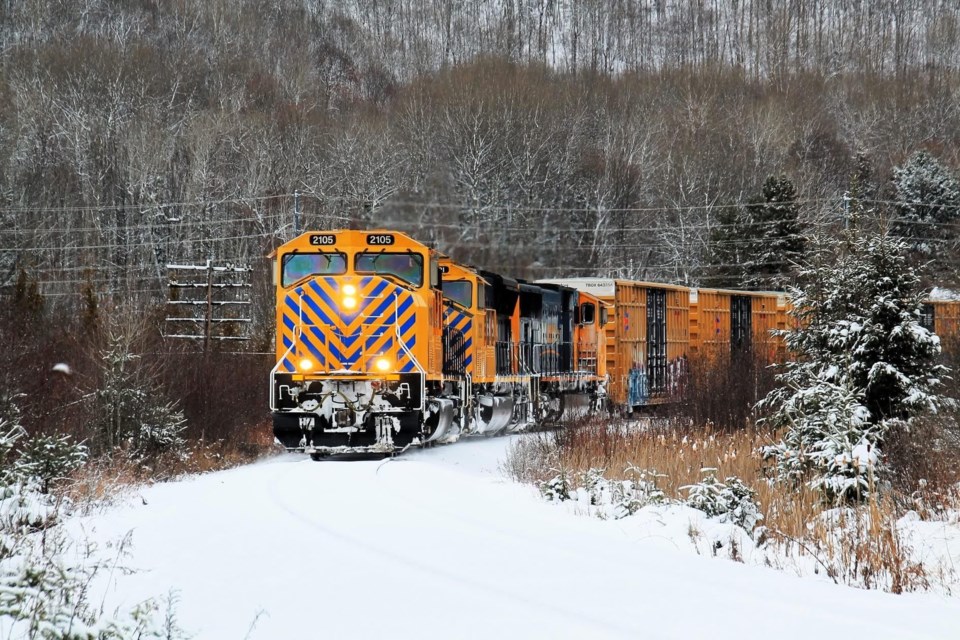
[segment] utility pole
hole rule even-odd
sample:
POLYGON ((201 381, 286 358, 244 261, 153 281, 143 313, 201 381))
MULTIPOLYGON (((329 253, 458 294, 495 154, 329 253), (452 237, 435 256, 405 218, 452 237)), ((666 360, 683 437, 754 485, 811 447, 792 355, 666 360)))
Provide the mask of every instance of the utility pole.
POLYGON ((294 208, 293 212, 294 218, 294 225, 295 237, 300 235, 301 231, 300 204, 300 195, 298 190, 295 190, 294 195, 294 208))
POLYGON ((203 342, 203 351, 208 353, 211 333, 213 310, 213 272, 212 261, 208 258, 206 262, 207 276, 206 303, 205 324, 203 342))

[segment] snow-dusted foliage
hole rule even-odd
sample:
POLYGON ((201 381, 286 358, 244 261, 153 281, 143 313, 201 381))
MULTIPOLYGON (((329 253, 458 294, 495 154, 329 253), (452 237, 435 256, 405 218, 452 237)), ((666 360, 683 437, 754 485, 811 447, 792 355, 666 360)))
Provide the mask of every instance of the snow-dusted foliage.
POLYGON ((92 548, 76 550, 60 532, 59 522, 70 510, 70 502, 48 492, 49 484, 85 461, 85 450, 67 439, 47 437, 27 441, 20 427, 0 422, 0 532, 0 637, 7 638, 74 640, 110 640, 184 637, 171 614, 158 615, 159 604, 150 600, 128 611, 106 613, 91 602, 89 589, 96 575, 116 569, 116 559, 103 560, 96 557, 92 548))
POLYGON ((186 419, 175 403, 165 399, 161 391, 139 364, 139 357, 132 352, 128 341, 121 332, 115 332, 110 338, 108 346, 101 354, 101 380, 99 388, 89 396, 95 404, 97 419, 97 437, 102 448, 111 449, 120 446, 128 447, 135 456, 146 456, 181 447, 184 442, 181 435, 186 426, 186 419))
POLYGON ((12 543, 12 547, 0 546, 0 632, 6 637, 45 640, 84 640, 173 639, 186 637, 169 611, 163 612, 158 601, 149 600, 126 611, 117 611, 111 614, 101 611, 91 599, 90 586, 97 574, 115 569, 115 562, 92 560, 93 549, 88 549, 80 563, 70 560, 69 545, 57 531, 47 534, 42 546, 28 536, 14 537, 4 535, 3 543, 12 543))
POLYGON ((75 442, 68 436, 54 436, 42 435, 28 440, 20 449, 19 456, 13 466, 12 472, 17 476, 33 478, 39 482, 44 492, 48 492, 53 483, 67 478, 85 463, 88 454, 86 446, 75 442))
POLYGON ((744 484, 742 480, 736 477, 727 477, 722 483, 715 477, 715 469, 703 469, 705 476, 700 482, 682 487, 688 494, 684 502, 689 506, 703 512, 712 517, 719 517, 720 522, 730 522, 743 528, 750 533, 763 518, 759 505, 754 498, 756 492, 744 484))
POLYGON ((894 231, 899 235, 909 238, 911 248, 928 254, 933 253, 936 248, 933 243, 944 238, 951 230, 945 224, 956 220, 960 214, 960 183, 945 166, 927 151, 918 151, 909 158, 905 164, 894 169, 893 184, 898 203, 897 210, 898 217, 894 231))
POLYGON ((603 469, 592 468, 584 472, 575 474, 571 479, 563 470, 548 480, 539 483, 540 492, 547 500, 556 501, 572 500, 595 508, 597 515, 603 518, 618 519, 631 515, 644 506, 663 502, 665 498, 664 494, 656 485, 656 472, 637 469, 629 470, 638 478, 634 480, 610 480, 605 477, 603 469))
POLYGON ((761 406, 772 411, 766 423, 786 430, 783 441, 763 452, 775 461, 779 478, 797 480, 812 475, 812 482, 830 501, 863 499, 876 475, 881 472, 879 452, 887 429, 896 421, 908 421, 918 414, 936 411, 945 401, 937 393, 946 370, 933 362, 940 349, 939 339, 919 324, 922 305, 919 276, 905 259, 906 244, 892 236, 852 229, 839 240, 827 240, 817 263, 801 272, 803 285, 790 291, 796 328, 786 334, 786 343, 794 355, 778 378, 782 385, 761 402, 761 406))

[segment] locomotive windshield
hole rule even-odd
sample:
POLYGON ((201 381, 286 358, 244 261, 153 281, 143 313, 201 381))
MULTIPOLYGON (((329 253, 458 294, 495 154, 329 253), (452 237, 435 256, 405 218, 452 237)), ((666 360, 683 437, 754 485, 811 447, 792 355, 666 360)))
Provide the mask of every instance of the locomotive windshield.
POLYGON ((391 275, 399 278, 417 287, 421 286, 423 282, 423 257, 415 253, 370 252, 357 254, 355 264, 355 272, 360 273, 370 273, 391 275))
POLYGON ((331 252, 329 253, 296 253, 283 256, 282 286, 286 287, 306 277, 316 275, 338 275, 346 272, 346 256, 342 253, 331 252))
POLYGON ((454 301, 464 307, 469 308, 472 303, 472 286, 471 282, 463 280, 453 281, 445 281, 442 282, 442 289, 444 297, 454 301))

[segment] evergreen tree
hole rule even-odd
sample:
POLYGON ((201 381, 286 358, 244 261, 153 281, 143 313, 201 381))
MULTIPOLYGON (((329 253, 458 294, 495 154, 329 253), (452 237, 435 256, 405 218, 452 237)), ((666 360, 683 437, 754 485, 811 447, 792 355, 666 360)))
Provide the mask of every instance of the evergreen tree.
POLYGON ((768 289, 782 289, 789 280, 789 274, 805 252, 806 244, 799 218, 799 207, 796 201, 796 190, 792 182, 784 176, 769 176, 764 183, 760 195, 743 208, 725 208, 720 213, 710 243, 710 261, 713 267, 706 279, 710 286, 733 288, 768 289))
POLYGON ((740 286, 744 277, 743 252, 749 243, 745 243, 745 221, 739 207, 729 206, 721 209, 717 217, 716 224, 711 234, 709 262, 711 266, 705 284, 712 287, 725 288, 734 288, 740 286))
POLYGON ((175 403, 165 400, 163 394, 149 374, 139 364, 139 357, 132 352, 128 337, 114 327, 109 340, 109 345, 101 354, 101 385, 90 397, 94 403, 97 417, 95 441, 101 449, 112 449, 119 446, 127 446, 135 456, 153 455, 182 446, 184 442, 181 435, 186 425, 186 419, 175 403))
POLYGON ((907 239, 912 250, 929 257, 938 258, 951 247, 957 236, 952 224, 960 218, 960 184, 947 168, 928 152, 921 150, 910 157, 903 166, 895 168, 893 172, 893 186, 897 202, 894 233, 907 239))
POLYGON ((786 176, 769 176, 763 184, 761 196, 746 207, 746 216, 752 232, 748 235, 751 241, 749 254, 746 260, 742 285, 748 288, 765 289, 778 289, 784 287, 789 280, 789 274, 802 256, 806 247, 806 241, 803 235, 803 228, 799 221, 799 207, 796 201, 796 188, 786 176))
POLYGON ((946 402, 937 393, 946 368, 933 362, 940 350, 939 339, 919 324, 923 300, 919 275, 906 259, 906 244, 887 234, 861 232, 854 223, 839 240, 827 239, 816 264, 802 270, 802 287, 790 290, 797 329, 786 334, 787 345, 795 357, 778 377, 782 385, 760 404, 772 411, 767 423, 786 430, 783 441, 764 452, 776 461, 779 477, 793 479, 807 478, 831 500, 849 500, 865 497, 875 473, 881 472, 879 453, 887 430, 896 423, 908 423, 920 413, 935 411, 946 402))

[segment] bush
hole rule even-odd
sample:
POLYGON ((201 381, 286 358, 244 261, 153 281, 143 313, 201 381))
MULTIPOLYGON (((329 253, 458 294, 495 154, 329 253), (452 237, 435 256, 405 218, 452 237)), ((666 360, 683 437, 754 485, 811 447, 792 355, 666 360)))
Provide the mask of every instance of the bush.
POLYGON ((83 445, 75 442, 68 436, 38 436, 27 441, 11 470, 16 477, 35 479, 40 485, 42 492, 48 493, 53 484, 66 479, 84 464, 88 456, 87 448, 83 445))
POLYGON ((95 406, 95 437, 101 450, 107 451, 123 446, 127 447, 135 457, 144 458, 180 448, 184 443, 181 435, 186 426, 186 419, 173 402, 164 399, 164 395, 147 371, 139 365, 139 357, 131 350, 131 338, 115 328, 107 347, 101 354, 101 379, 99 387, 87 397, 95 406))
POLYGON ((560 501, 572 500, 584 503, 597 508, 596 514, 603 518, 619 519, 631 515, 647 504, 657 504, 665 501, 665 495, 656 485, 657 473, 633 468, 628 471, 638 479, 614 480, 606 478, 603 469, 592 468, 576 475, 571 479, 564 470, 547 480, 537 483, 541 493, 548 501, 560 501))
POLYGON ((15 638, 54 640, 114 640, 160 638, 171 640, 184 637, 171 613, 160 615, 160 605, 152 599, 128 611, 105 612, 90 601, 90 587, 97 575, 116 568, 116 560, 101 560, 95 557, 95 549, 87 547, 78 555, 57 524, 69 511, 71 503, 48 492, 49 484, 84 463, 87 451, 67 438, 41 437, 27 443, 18 457, 14 451, 23 434, 21 430, 0 425, 0 455, 14 459, 0 469, 0 629, 15 638))
POLYGON ((731 522, 751 532, 763 518, 759 505, 754 498, 756 492, 748 487, 737 477, 728 477, 721 483, 715 476, 715 469, 702 469, 706 476, 698 483, 681 487, 688 495, 684 502, 691 507, 704 512, 711 517, 719 517, 722 522, 731 522))

